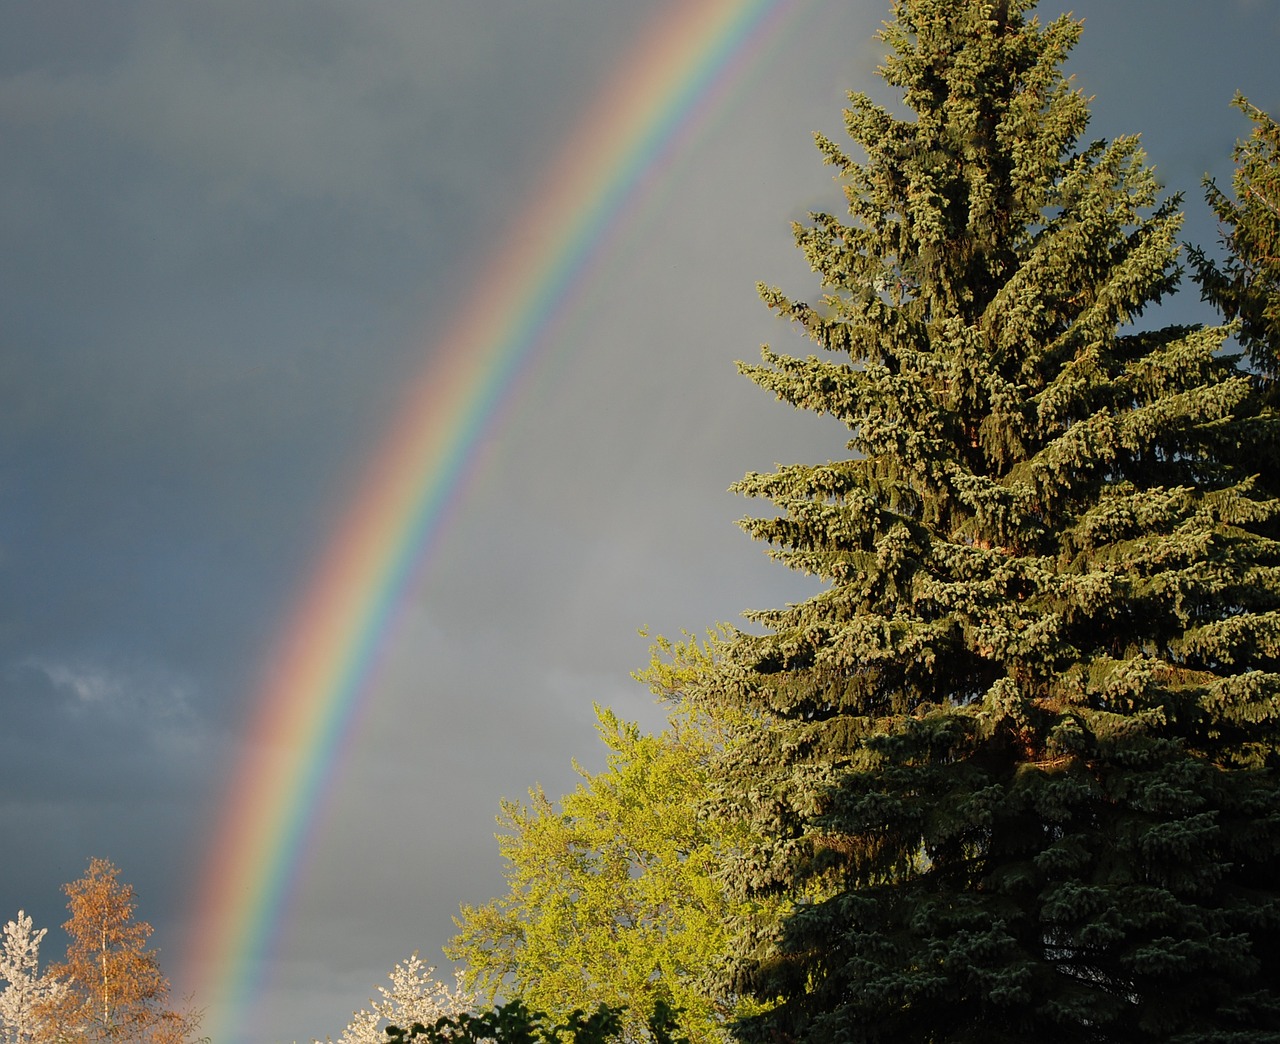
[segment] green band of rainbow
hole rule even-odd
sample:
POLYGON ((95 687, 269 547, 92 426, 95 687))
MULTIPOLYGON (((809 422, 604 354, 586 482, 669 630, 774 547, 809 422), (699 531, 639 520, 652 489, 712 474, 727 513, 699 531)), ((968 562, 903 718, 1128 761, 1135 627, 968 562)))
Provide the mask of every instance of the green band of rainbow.
POLYGON ((275 939, 333 766, 348 736, 366 681, 395 615, 449 513, 482 434, 494 428, 560 317, 566 314, 637 192, 723 100, 728 89, 801 0, 675 0, 636 47, 574 134, 498 254, 472 283, 473 291, 428 354, 430 360, 382 444, 285 628, 260 691, 242 765, 237 769, 207 850, 187 975, 213 1044, 249 1042, 253 1005, 264 984, 275 939))

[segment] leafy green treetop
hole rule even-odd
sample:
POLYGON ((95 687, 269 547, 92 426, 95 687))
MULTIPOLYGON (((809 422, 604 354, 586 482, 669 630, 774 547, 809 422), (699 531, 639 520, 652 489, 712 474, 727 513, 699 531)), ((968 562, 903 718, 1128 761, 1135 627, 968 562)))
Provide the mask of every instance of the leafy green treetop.
POLYGON ((779 930, 739 909, 731 986, 775 1007, 737 1024, 743 1040, 1028 1041, 1263 1040, 1280 1031, 1280 803, 1276 779, 1280 681, 1280 503, 1273 497, 1278 426, 1251 376, 1222 351, 1222 329, 1141 328, 1140 316, 1177 286, 1178 201, 1163 201, 1135 138, 1082 145, 1088 104, 1061 71, 1081 24, 1030 18, 1030 0, 898 0, 882 37, 891 49, 881 74, 904 95, 905 117, 852 94, 845 126, 861 158, 820 136, 817 144, 844 184, 849 220, 818 213, 795 236, 823 287, 811 304, 762 286, 763 299, 823 352, 801 359, 767 349, 746 375, 793 406, 831 416, 847 428, 849 454, 744 477, 735 489, 774 508, 742 524, 783 563, 821 579, 824 589, 801 604, 749 614, 761 633, 738 632, 720 647, 715 665, 684 677, 681 692, 696 705, 734 708, 751 723, 709 777, 719 805, 764 840, 731 861, 728 874, 740 898, 787 897, 798 905, 779 930))
POLYGON ((739 999, 714 988, 714 970, 727 948, 727 925, 736 911, 715 873, 725 850, 742 843, 741 829, 733 823, 699 817, 710 759, 725 726, 708 716, 676 711, 669 729, 654 737, 606 709, 598 709, 599 733, 609 752, 605 770, 593 774, 579 769, 584 782, 556 803, 539 788, 531 789, 528 804, 504 801, 498 845, 507 863, 508 894, 483 906, 462 908, 458 932, 445 952, 466 966, 470 982, 489 994, 508 993, 559 1020, 602 1003, 617 1009, 629 1036, 643 1031, 648 1013, 659 1001, 678 1010, 681 1029, 694 1042, 724 1040, 726 1020, 745 1011, 739 999))

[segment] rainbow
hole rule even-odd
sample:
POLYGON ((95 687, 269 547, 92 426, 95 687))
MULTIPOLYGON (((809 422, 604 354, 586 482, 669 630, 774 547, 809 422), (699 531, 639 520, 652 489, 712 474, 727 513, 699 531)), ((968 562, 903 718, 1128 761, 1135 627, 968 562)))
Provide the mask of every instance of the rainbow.
POLYGON ((591 271, 653 181, 715 111, 800 0, 671 0, 572 134, 498 254, 472 279, 472 291, 426 354, 430 361, 408 394, 302 595, 271 658, 246 738, 246 753, 222 805, 222 816, 207 845, 187 966, 196 1004, 205 1006, 205 1031, 216 1044, 240 1044, 250 1038, 248 1024, 329 778, 350 730, 386 636, 464 487, 482 435, 501 422, 522 382, 559 325, 580 300, 591 271))

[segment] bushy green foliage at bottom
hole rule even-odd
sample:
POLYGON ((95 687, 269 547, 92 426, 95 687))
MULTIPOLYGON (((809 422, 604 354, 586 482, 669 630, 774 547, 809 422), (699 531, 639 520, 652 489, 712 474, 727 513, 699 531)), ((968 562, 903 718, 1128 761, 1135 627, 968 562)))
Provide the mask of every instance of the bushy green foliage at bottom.
MULTIPOLYGON (((625 1009, 601 1004, 591 1014, 576 1009, 562 1021, 542 1012, 531 1009, 517 998, 506 1005, 499 1005, 480 1013, 441 1018, 430 1027, 418 1022, 408 1029, 392 1026, 387 1028, 388 1039, 395 1044, 417 1041, 427 1044, 572 1044, 612 1044, 623 1039, 625 1009)), ((655 1044, 689 1044, 688 1039, 678 1034, 677 1021, 678 1011, 659 998, 647 1020, 647 1033, 639 1038, 629 1037, 638 1044, 643 1039, 655 1044)))

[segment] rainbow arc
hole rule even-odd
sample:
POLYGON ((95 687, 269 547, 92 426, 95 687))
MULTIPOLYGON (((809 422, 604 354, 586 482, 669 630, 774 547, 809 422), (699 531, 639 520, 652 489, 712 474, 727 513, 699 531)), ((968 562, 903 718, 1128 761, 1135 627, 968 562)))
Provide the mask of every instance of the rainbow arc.
POLYGON ((247 752, 223 803, 221 820, 210 837, 196 908, 198 921, 187 963, 197 999, 207 1007, 205 1030, 217 1044, 247 1042, 253 1006, 268 976, 272 953, 322 800, 395 617, 438 541, 476 460, 482 437, 500 426, 525 377, 544 355, 559 325, 581 300, 595 262, 605 255, 635 202, 707 122, 801 0, 673 0, 636 45, 562 149, 500 251, 471 280, 472 290, 424 353, 429 361, 411 388, 370 464, 285 626, 262 682, 245 744, 247 752))

